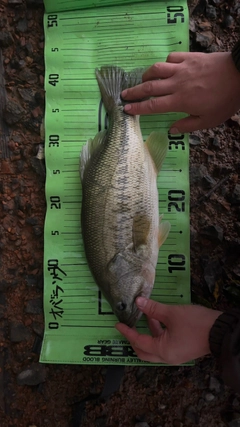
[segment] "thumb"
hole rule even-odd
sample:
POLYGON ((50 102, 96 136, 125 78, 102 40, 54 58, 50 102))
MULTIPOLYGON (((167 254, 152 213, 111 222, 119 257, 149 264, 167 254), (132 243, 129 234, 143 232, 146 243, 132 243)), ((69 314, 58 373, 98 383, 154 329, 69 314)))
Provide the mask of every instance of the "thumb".
POLYGON ((163 304, 160 303, 153 300, 142 297, 138 297, 137 299, 136 297, 136 304, 140 310, 150 318, 153 319, 160 321, 166 325, 166 327, 169 319, 169 314, 170 306, 163 304))
POLYGON ((170 134, 175 134, 192 132, 198 130, 206 128, 206 127, 202 121, 201 117, 197 116, 189 116, 187 117, 179 120, 174 123, 173 124, 170 129, 170 134))

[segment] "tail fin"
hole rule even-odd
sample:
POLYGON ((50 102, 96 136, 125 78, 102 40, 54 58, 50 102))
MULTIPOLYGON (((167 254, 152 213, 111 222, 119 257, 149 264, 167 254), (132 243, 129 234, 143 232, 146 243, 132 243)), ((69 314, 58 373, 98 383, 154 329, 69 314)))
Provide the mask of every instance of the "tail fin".
POLYGON ((142 82, 143 69, 137 69, 130 72, 125 72, 122 68, 115 66, 103 66, 100 70, 96 69, 96 76, 104 105, 107 111, 110 112, 113 107, 119 105, 123 105, 120 95, 123 90, 127 88, 132 87, 142 82))

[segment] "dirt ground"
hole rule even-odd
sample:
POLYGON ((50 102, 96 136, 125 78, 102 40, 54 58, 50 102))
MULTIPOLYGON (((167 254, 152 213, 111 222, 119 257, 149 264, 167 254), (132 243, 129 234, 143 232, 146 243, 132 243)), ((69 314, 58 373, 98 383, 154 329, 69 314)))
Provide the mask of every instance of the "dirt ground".
MULTIPOLYGON (((40 159, 43 141, 41 127, 44 114, 44 62, 43 5, 41 0, 0 0, 0 128, 1 132, 0 151, 0 219, 0 387, 0 427, 78 427, 101 426, 112 427, 171 427, 198 426, 203 427, 240 426, 240 397, 223 385, 214 362, 210 356, 196 362, 195 367, 126 367, 119 389, 107 398, 97 398, 103 388, 107 372, 107 367, 92 366, 42 365, 38 363, 43 333, 43 313, 42 306, 43 284, 43 233, 45 210, 44 175, 44 161, 40 159)), ((238 306, 240 301, 240 184, 239 141, 240 115, 236 115, 214 130, 193 133, 190 138, 191 222, 191 253, 192 301, 210 307, 221 309, 238 306)), ((209 52, 230 50, 238 36, 240 17, 240 6, 238 1, 190 1, 192 15, 190 25, 191 50, 209 52)))

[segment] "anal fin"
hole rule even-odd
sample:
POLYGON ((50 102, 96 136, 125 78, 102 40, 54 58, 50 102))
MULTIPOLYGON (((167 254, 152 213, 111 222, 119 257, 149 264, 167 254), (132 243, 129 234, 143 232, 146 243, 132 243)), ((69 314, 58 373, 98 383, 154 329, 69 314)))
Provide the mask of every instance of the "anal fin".
POLYGON ((146 141, 146 145, 149 152, 156 168, 157 174, 158 174, 161 169, 162 165, 167 153, 168 149, 168 136, 166 132, 158 131, 153 131, 149 136, 146 141))
POLYGON ((163 216, 162 214, 159 218, 159 225, 158 240, 159 248, 160 248, 167 238, 171 228, 171 224, 167 221, 161 222, 163 216))

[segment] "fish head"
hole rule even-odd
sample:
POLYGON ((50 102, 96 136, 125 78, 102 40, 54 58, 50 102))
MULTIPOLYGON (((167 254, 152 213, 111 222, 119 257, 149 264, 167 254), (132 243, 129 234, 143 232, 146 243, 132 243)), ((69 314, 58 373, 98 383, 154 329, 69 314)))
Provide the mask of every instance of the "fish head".
POLYGON ((150 262, 148 263, 144 263, 136 269, 136 265, 129 263, 125 259, 124 266, 125 267, 118 276, 117 282, 112 283, 109 289, 110 293, 108 291, 108 299, 114 313, 117 317, 119 321, 131 327, 133 327, 141 317, 142 313, 138 308, 135 302, 136 298, 140 296, 148 298, 150 295, 153 287, 155 276, 155 269, 150 262))

